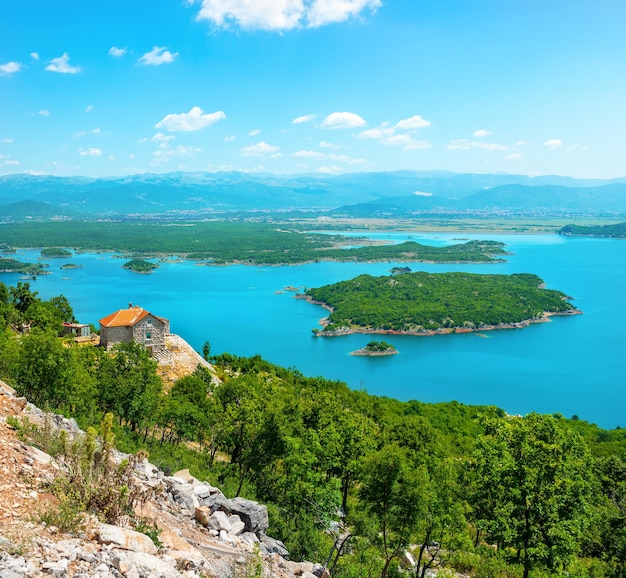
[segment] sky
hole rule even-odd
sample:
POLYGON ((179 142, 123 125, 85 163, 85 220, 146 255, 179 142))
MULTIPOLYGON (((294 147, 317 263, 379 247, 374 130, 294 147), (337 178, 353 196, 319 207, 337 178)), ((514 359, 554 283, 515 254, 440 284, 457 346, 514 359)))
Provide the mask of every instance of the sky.
POLYGON ((603 178, 626 177, 626 3, 622 0, 262 0, 110 0, 101 3, 82 0, 13 0, 0 3, 0 174, 23 173, 99 177, 180 171, 237 171, 310 174, 407 170, 442 170, 477 173, 498 172, 534 175, 547 174, 603 178))

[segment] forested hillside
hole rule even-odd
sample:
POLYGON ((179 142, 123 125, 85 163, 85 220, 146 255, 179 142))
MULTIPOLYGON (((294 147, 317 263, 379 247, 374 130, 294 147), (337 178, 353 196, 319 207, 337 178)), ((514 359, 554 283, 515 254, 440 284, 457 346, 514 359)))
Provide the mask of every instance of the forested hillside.
POLYGON ((310 299, 325 305, 331 309, 326 326, 317 335, 356 330, 371 332, 393 331, 415 333, 463 329, 476 329, 524 323, 542 318, 546 313, 561 314, 578 312, 561 291, 542 289, 543 281, 534 274, 484 275, 458 272, 438 273, 414 272, 396 275, 375 277, 368 275, 361 275, 353 279, 317 288, 307 289, 305 294, 310 299))
POLYGON ((588 226, 578 225, 568 225, 559 229, 559 234, 571 236, 592 236, 614 238, 626 238, 626 222, 609 225, 588 226))
POLYGON ((211 361, 223 383, 215 387, 208 371, 200 370, 169 385, 166 391, 156 373, 156 362, 139 346, 125 344, 111 352, 57 338, 58 323, 73 317, 72 308, 62 296, 44 302, 24 283, 12 288, 0 284, 0 376, 36 403, 75 416, 83 426, 100 424, 105 413, 114 414, 117 439, 124 452, 147 448, 152 462, 171 471, 190 466, 193 475, 222 487, 228 496, 241 495, 266 502, 270 510, 270 534, 284 540, 293 558, 325 563, 336 577, 409 576, 399 565, 410 550, 416 562, 412 576, 424 576, 429 568, 455 570, 479 578, 616 577, 623 576, 626 551, 626 430, 604 431, 575 417, 548 415, 508 416, 496 407, 465 406, 459 403, 425 404, 418 401, 402 402, 348 389, 345 384, 275 366, 258 357, 242 358, 229 353, 211 357, 208 341, 202 351, 211 361), (8 325, 32 320, 32 332, 19 338, 8 325))

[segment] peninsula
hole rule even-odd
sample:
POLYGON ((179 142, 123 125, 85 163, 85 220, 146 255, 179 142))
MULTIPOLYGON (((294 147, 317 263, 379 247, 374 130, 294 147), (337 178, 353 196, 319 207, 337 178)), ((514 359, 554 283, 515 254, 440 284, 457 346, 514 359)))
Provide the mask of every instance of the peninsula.
POLYGON ((323 329, 313 331, 318 336, 332 336, 356 333, 426 335, 480 331, 492 329, 525 327, 531 323, 547 321, 550 315, 570 315, 582 313, 568 302, 569 297, 559 291, 545 289, 543 282, 538 276, 530 274, 496 275, 462 273, 458 272, 434 274, 423 272, 416 272, 393 276, 379 276, 361 275, 353 279, 309 290, 297 297, 326 307, 331 313, 322 323, 323 329))
POLYGON ((26 275, 39 275, 48 273, 43 269, 46 265, 39 263, 27 263, 19 261, 15 259, 5 258, 0 258, 0 273, 20 273, 26 275))
POLYGON ((80 251, 115 251, 141 259, 160 258, 173 255, 211 265, 237 264, 260 265, 277 265, 307 263, 321 261, 354 262, 385 262, 488 263, 502 262, 506 253, 504 244, 496 241, 478 240, 438 247, 410 241, 397 244, 387 242, 372 244, 372 240, 355 233, 354 237, 313 232, 294 225, 282 225, 278 228, 274 223, 197 221, 189 222, 67 222, 32 222, 3 225, 3 240, 12 247, 36 247, 57 251, 59 246, 69 246, 80 251))
POLYGON ((572 224, 563 227, 558 231, 560 235, 573 236, 587 236, 596 237, 619 238, 626 238, 626 222, 616 224, 604 225, 585 226, 572 224))

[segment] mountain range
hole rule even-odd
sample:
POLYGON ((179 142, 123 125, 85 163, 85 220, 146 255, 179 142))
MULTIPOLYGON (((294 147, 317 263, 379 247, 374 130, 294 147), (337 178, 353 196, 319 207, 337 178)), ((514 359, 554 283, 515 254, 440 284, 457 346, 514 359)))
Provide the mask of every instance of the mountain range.
POLYGON ((109 178, 63 177, 22 174, 0 176, 0 220, 119 217, 140 218, 148 216, 201 217, 237 212, 274 212, 301 211, 359 217, 406 217, 433 214, 481 215, 509 213, 614 216, 626 216, 626 179, 599 180, 554 176, 530 176, 503 174, 470 174, 439 171, 400 171, 379 173, 352 173, 340 175, 279 175, 260 173, 222 172, 215 173, 179 172, 160 174, 143 174, 109 178))

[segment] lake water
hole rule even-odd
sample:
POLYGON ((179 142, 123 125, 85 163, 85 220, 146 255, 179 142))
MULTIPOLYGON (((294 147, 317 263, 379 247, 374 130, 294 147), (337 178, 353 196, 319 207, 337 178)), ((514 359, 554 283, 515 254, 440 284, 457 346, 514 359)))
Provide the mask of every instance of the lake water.
MULTIPOLYGON (((49 260, 51 274, 30 282, 32 287, 45 299, 62 293, 68 297, 80 322, 97 324, 99 319, 131 302, 170 320, 172 332, 177 333, 199 350, 208 339, 213 354, 228 352, 244 356, 259 354, 274 363, 299 369, 303 374, 345 381, 353 388, 362 388, 373 394, 432 402, 456 400, 468 404, 496 405, 513 414, 559 412, 568 417, 575 415, 606 428, 626 425, 626 241, 561 237, 554 235, 526 235, 412 234, 411 240, 438 245, 462 242, 458 238, 503 240, 511 254, 503 264, 461 265, 438 265, 415 263, 322 263, 274 267, 236 266, 199 266, 191 262, 163 263, 152 275, 138 275, 120 268, 124 261, 110 254, 78 254, 69 259, 49 260), (314 287, 364 274, 384 275, 395 265, 432 272, 461 271, 480 273, 536 273, 548 286, 574 296, 573 302, 585 315, 552 318, 552 323, 535 324, 523 329, 489 331, 486 339, 473 334, 431 336, 384 336, 399 350, 399 355, 374 358, 349 356, 350 352, 379 337, 363 335, 317 338, 310 332, 326 314, 323 308, 293 298, 293 292, 277 293, 289 285, 314 287), (82 269, 60 270, 60 266, 67 262, 84 265, 82 269)), ((35 262, 40 252, 22 249, 15 257, 35 262)), ((370 235, 400 241, 410 236, 399 232, 370 235)), ((17 283, 19 275, 3 274, 0 279, 9 285, 17 283)))

